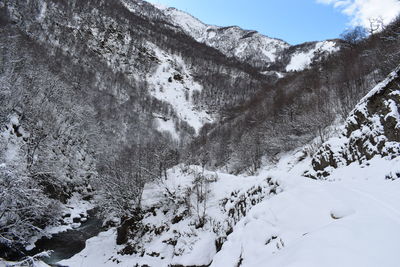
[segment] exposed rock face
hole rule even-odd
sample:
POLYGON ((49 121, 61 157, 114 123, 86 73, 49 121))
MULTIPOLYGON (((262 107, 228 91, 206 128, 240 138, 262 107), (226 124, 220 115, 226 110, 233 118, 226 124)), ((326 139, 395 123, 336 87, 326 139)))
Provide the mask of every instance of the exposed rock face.
POLYGON ((399 112, 400 104, 400 65, 383 81, 368 93, 350 114, 345 125, 345 130, 342 137, 332 139, 325 143, 321 147, 314 157, 312 163, 315 173, 308 173, 307 175, 313 177, 326 177, 332 169, 355 162, 362 163, 378 155, 391 158, 400 156, 400 116, 399 112))

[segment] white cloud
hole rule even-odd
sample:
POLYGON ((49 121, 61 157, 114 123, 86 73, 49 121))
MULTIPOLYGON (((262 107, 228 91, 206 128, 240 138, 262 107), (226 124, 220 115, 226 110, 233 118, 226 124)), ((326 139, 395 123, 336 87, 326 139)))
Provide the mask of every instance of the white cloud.
POLYGON ((357 26, 359 25, 369 28, 371 20, 382 20, 383 23, 386 24, 390 23, 400 12, 400 0, 316 0, 317 3, 332 5, 351 18, 350 24, 353 26, 357 26))

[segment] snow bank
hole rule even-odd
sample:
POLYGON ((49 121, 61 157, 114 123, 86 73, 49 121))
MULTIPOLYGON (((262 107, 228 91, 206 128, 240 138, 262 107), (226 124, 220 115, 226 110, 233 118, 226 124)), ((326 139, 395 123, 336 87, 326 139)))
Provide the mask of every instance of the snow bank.
POLYGON ((397 266, 400 257, 396 251, 400 232, 397 228, 400 218, 400 196, 398 192, 400 188, 400 180, 392 181, 385 180, 386 173, 392 169, 398 169, 399 159, 391 160, 376 158, 371 160, 369 166, 361 166, 356 163, 338 169, 330 175, 333 182, 324 182, 292 176, 285 181, 291 180, 290 186, 286 187, 282 193, 255 206, 244 219, 237 224, 220 251, 215 257, 211 266, 215 267, 254 266, 308 266, 397 266))

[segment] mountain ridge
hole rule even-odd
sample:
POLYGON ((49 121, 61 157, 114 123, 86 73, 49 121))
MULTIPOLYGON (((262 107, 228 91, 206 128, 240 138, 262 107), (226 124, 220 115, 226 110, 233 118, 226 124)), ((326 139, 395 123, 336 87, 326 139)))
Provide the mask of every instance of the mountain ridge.
MULTIPOLYGON (((219 26, 206 24, 188 13, 173 7, 160 6, 152 4, 165 14, 170 19, 171 23, 181 28, 187 34, 193 37, 196 41, 204 43, 219 50, 227 56, 236 58, 241 61, 249 63, 257 68, 267 69, 275 63, 286 62, 281 58, 296 56, 290 52, 292 47, 297 47, 297 50, 303 50, 303 54, 308 54, 308 58, 304 59, 307 63, 302 63, 298 66, 290 68, 285 68, 280 71, 300 71, 308 67, 313 60, 319 61, 321 58, 313 55, 313 48, 301 49, 306 44, 291 45, 279 38, 273 38, 266 35, 262 34, 255 30, 247 30, 235 25, 227 26, 219 26)), ((331 40, 308 42, 320 47, 318 48, 327 54, 340 50, 340 42, 335 39, 331 40), (337 47, 334 49, 323 49, 323 43, 332 42, 332 46, 337 47)))

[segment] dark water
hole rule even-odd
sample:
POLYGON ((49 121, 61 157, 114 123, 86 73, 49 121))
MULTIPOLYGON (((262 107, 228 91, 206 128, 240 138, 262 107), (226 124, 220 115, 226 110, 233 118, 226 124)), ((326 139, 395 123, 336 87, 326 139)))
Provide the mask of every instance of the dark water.
POLYGON ((85 247, 85 241, 90 238, 95 236, 102 231, 102 221, 96 217, 93 211, 89 212, 89 216, 86 222, 81 223, 81 226, 75 229, 70 230, 54 235, 50 238, 43 238, 39 240, 35 243, 36 247, 28 253, 31 255, 34 255, 40 252, 48 250, 53 250, 53 253, 49 256, 51 257, 43 260, 49 264, 54 264, 59 261, 69 258, 83 250, 85 247))

